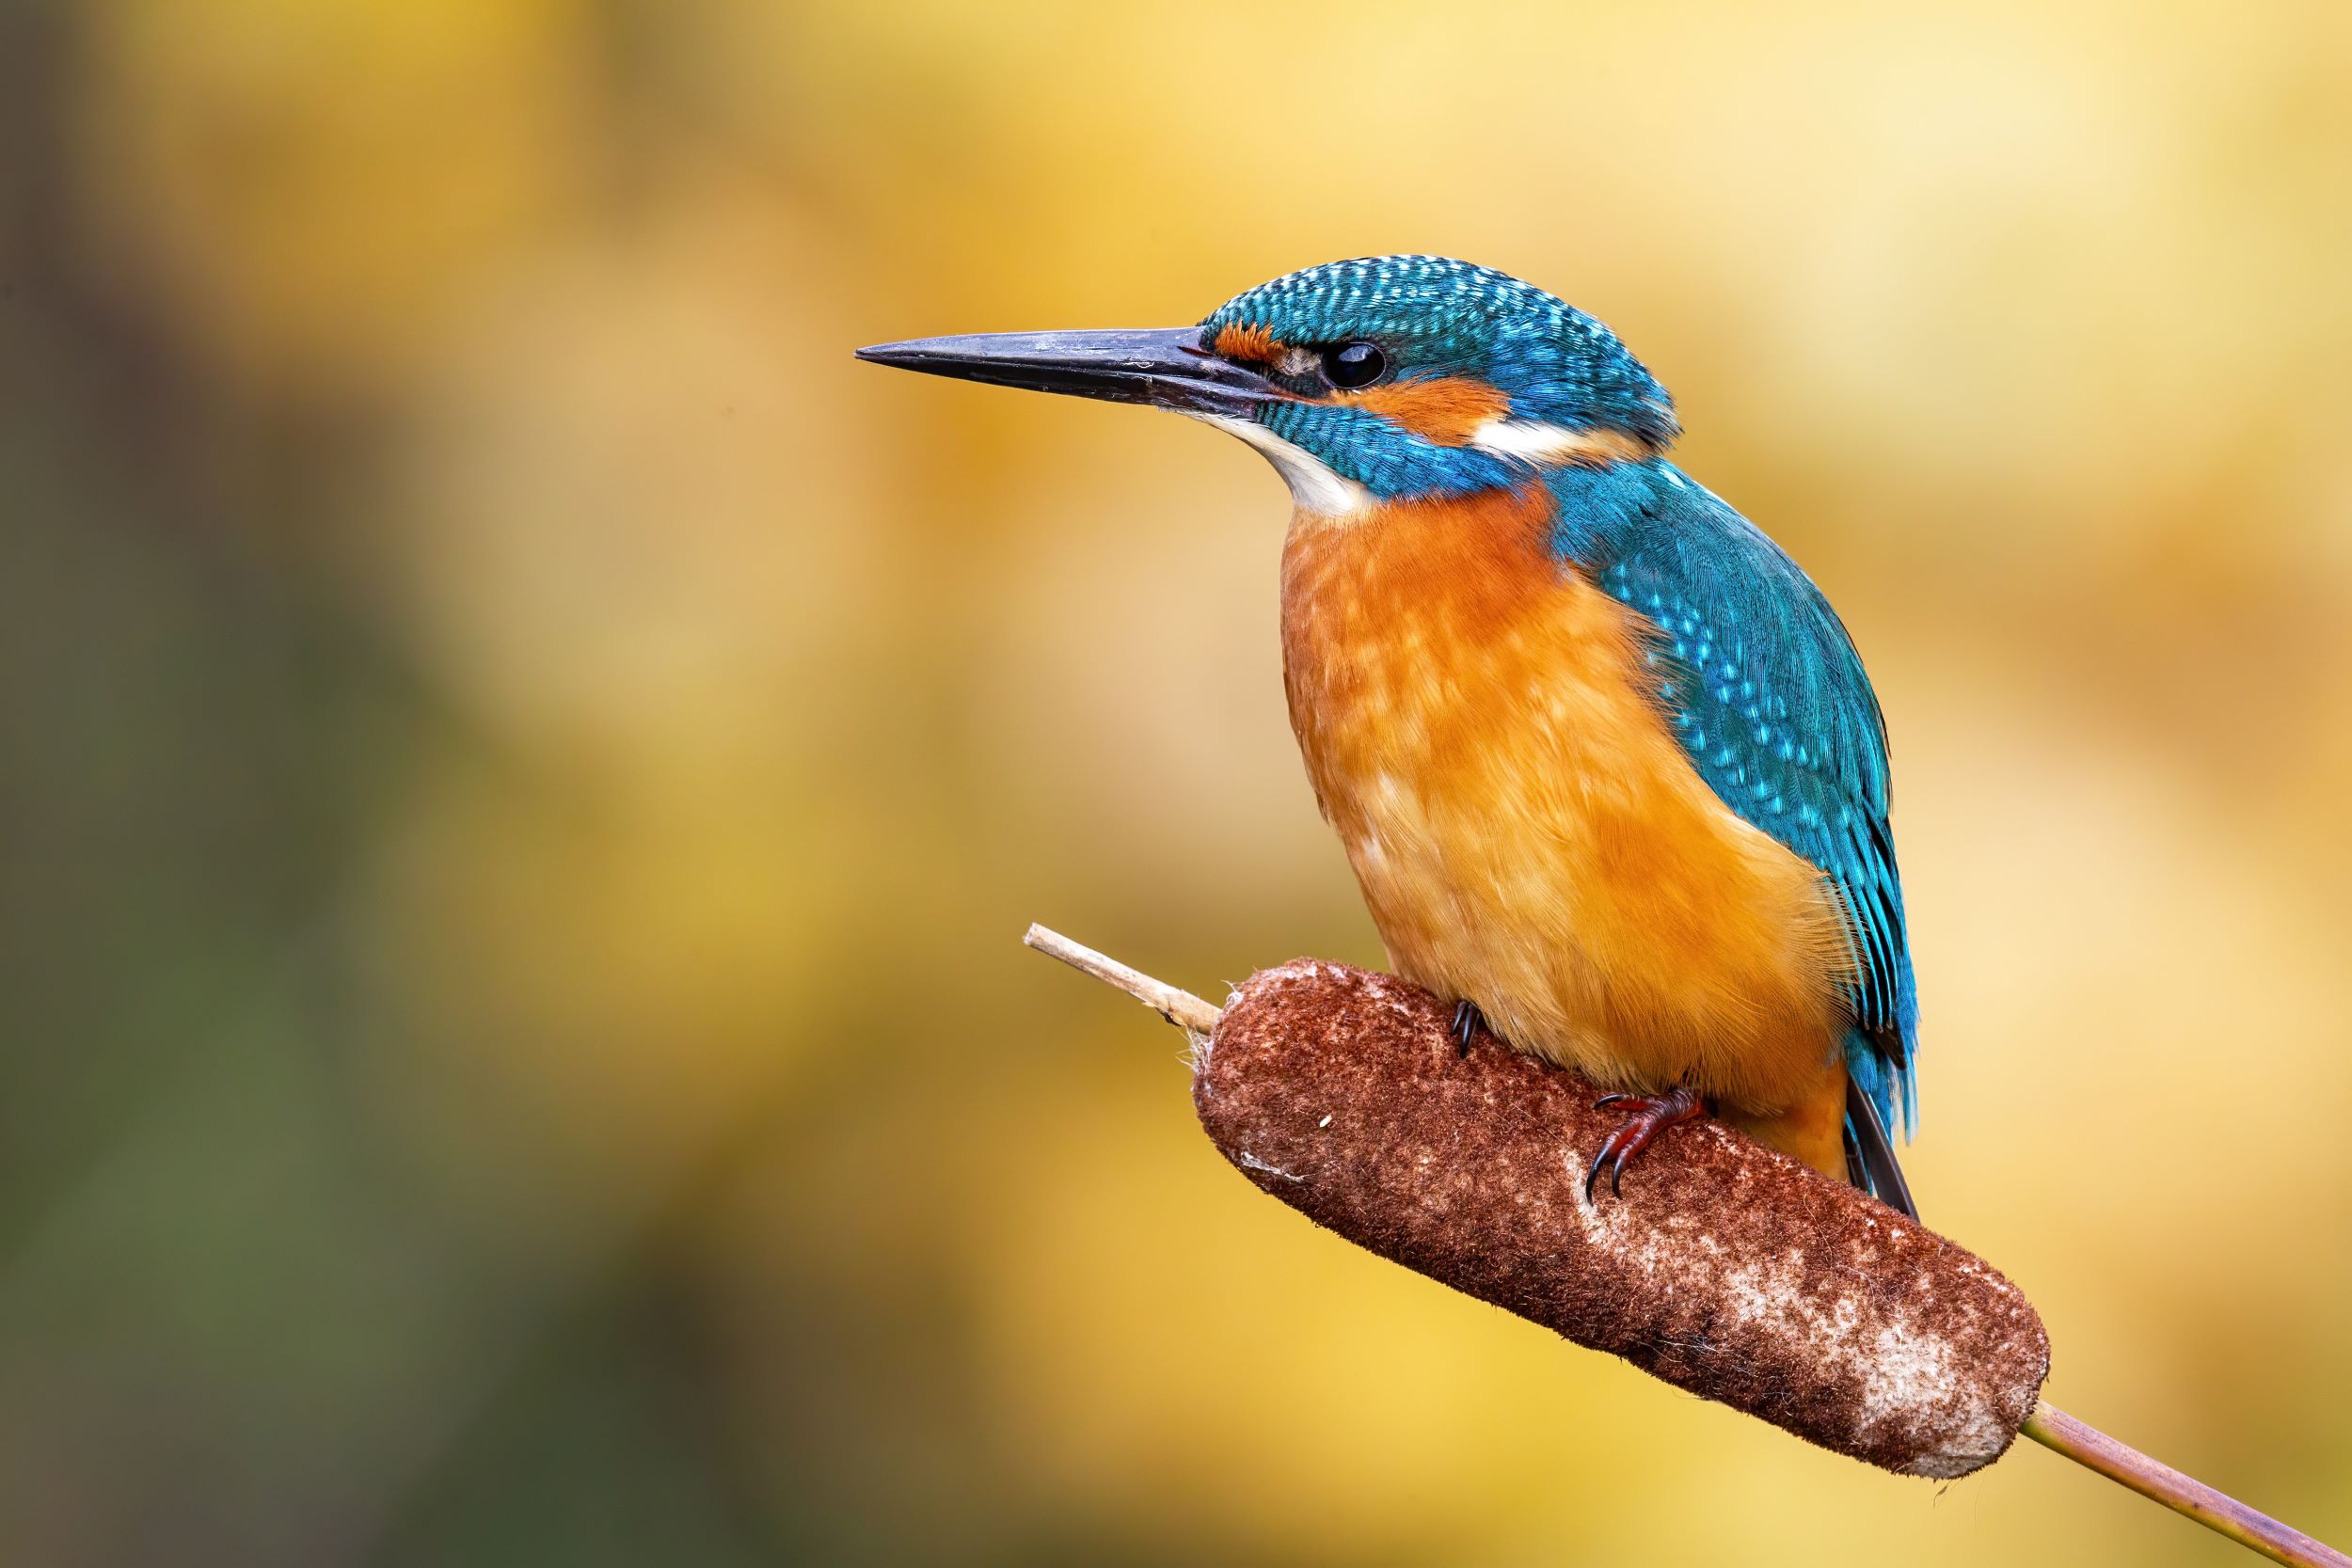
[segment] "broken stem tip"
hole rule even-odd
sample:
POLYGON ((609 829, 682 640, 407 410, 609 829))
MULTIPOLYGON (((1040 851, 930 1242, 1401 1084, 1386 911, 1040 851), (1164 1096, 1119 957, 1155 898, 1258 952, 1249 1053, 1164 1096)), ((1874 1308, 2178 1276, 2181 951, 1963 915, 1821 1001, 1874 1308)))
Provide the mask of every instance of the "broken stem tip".
POLYGON ((1024 937, 1024 943, 1128 993, 1173 1023, 1196 1035, 1205 1036, 1214 1031, 1221 1010, 1194 994, 1153 978, 1038 924, 1032 924, 1024 937))

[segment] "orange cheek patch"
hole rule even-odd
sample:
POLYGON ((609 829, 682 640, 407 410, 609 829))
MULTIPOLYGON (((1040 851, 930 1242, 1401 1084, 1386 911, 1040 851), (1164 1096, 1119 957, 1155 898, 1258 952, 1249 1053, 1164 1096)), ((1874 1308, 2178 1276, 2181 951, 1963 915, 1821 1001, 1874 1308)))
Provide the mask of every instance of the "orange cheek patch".
POLYGON ((1426 377, 1400 381, 1357 392, 1339 393, 1336 402, 1377 414, 1423 439, 1441 446, 1456 447, 1468 444, 1479 426, 1508 416, 1508 397, 1488 383, 1463 377, 1426 377))
POLYGON ((1244 363, 1272 364, 1279 357, 1281 347, 1273 337, 1269 329, 1262 325, 1229 324, 1220 329, 1213 346, 1213 352, 1226 359, 1244 363))

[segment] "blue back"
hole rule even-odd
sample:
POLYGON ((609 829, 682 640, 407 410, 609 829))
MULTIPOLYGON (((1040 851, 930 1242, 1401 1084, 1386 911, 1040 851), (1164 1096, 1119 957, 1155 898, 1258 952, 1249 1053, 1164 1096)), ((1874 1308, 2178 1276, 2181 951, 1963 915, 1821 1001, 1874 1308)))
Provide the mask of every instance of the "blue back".
POLYGON ((1819 589, 1776 544, 1721 499, 1660 459, 1597 469, 1566 467, 1548 476, 1558 505, 1552 548, 1644 617, 1659 633, 1646 658, 1658 680, 1656 693, 1693 767, 1731 811, 1825 872, 1848 908, 1855 948, 1848 1069, 1891 1129, 1899 1106, 1906 1128, 1916 1123, 1913 1073, 1917 1011, 1899 875, 1889 826, 1889 772, 1884 727, 1875 694, 1847 631, 1819 589))

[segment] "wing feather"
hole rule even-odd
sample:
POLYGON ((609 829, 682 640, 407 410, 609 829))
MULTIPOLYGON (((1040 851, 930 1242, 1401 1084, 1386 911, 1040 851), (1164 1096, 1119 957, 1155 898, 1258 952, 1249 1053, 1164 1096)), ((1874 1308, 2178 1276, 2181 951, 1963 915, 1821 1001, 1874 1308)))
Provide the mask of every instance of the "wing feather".
POLYGON ((1613 470, 1606 479, 1557 477, 1561 514, 1554 546, 1656 629, 1650 660, 1661 706, 1696 770, 1731 811, 1820 868, 1845 907, 1855 962, 1849 998, 1856 1037, 1849 1050, 1849 1071, 1887 1124, 1915 1125, 1915 986, 1907 944, 1900 881, 1889 820, 1890 779, 1883 714, 1848 631, 1815 584, 1775 543, 1732 508, 1662 461, 1613 470))

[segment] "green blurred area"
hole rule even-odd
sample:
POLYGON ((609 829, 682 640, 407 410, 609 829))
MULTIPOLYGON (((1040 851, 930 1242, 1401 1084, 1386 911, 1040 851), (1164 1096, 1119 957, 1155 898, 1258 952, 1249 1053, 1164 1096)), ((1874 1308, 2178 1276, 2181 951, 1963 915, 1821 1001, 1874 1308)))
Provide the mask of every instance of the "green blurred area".
POLYGON ((1281 489, 1252 454, 1183 421, 873 372, 852 346, 941 330, 1181 323, 1262 277, 1336 256, 1428 248, 1505 266, 1610 319, 1681 398, 1685 464, 1789 545, 1845 611, 1888 705, 1925 1019, 1924 1132, 1909 1163, 1929 1217, 2018 1278, 2051 1322, 2057 1402, 2327 1538, 2352 1538, 2352 981, 2343 889, 2352 867, 2352 13, 2341 5, 1747 6, 776 5, 732 0, 93 0, 0 18, 0 1557, 24 1564, 952 1563, 2233 1562, 2234 1549, 2034 1451, 1948 1490, 1894 1481, 1680 1395, 1321 1236, 1232 1176, 1192 1129, 1175 1036, 1015 945, 1034 917, 1202 991, 1295 953, 1379 958, 1283 726, 1273 622, 1281 489))

